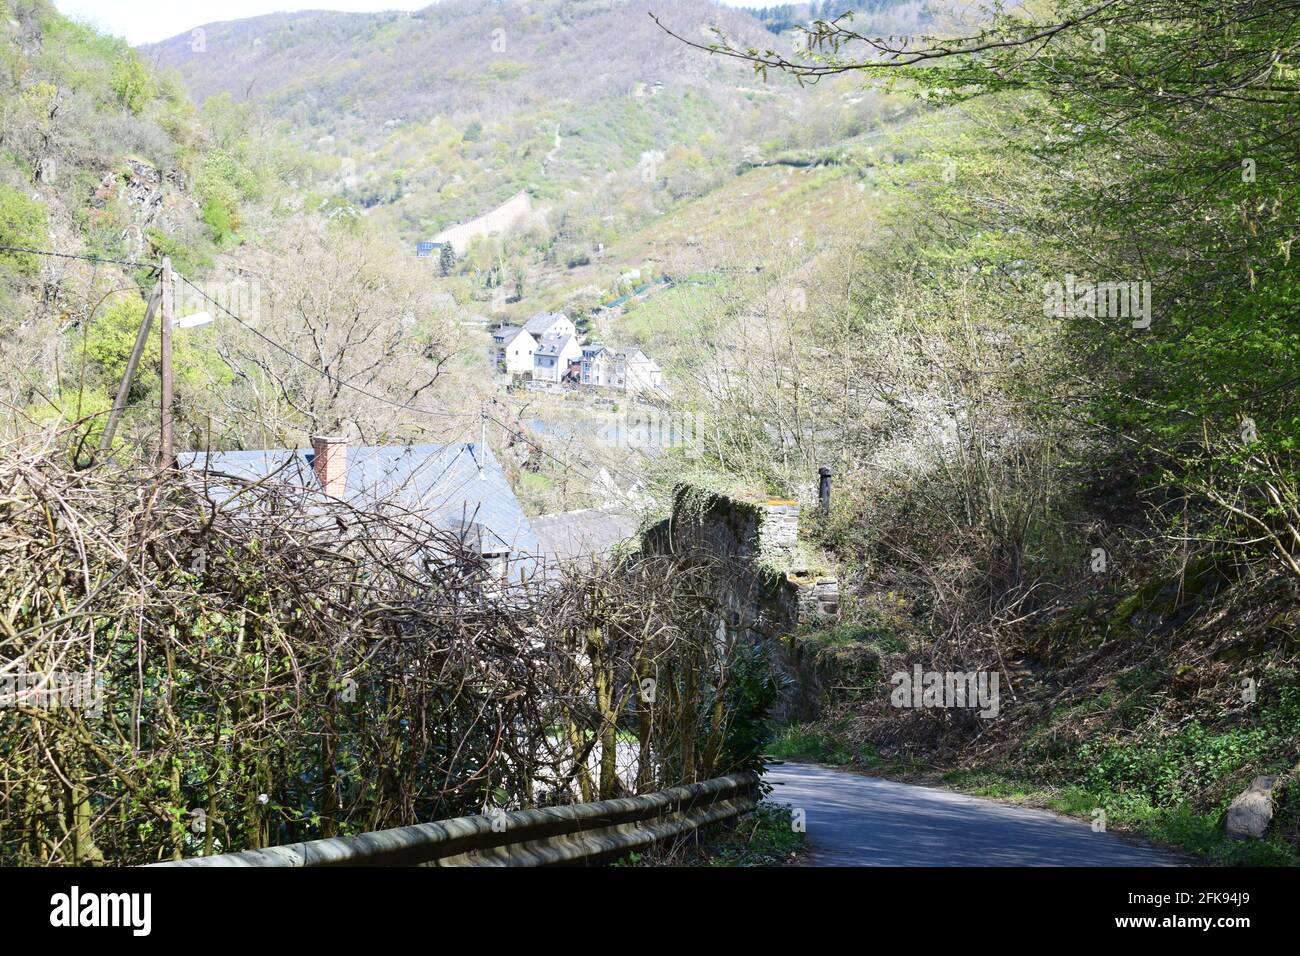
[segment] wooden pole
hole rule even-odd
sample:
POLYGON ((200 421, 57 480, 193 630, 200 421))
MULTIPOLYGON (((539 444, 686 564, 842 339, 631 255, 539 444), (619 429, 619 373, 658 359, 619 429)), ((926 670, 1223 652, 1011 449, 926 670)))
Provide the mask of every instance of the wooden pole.
POLYGON ((172 337, 174 314, 174 297, 173 279, 170 258, 165 256, 162 263, 161 328, 161 436, 159 458, 160 467, 171 468, 175 460, 173 438, 173 392, 172 337))
POLYGON ((144 317, 139 330, 99 445, 99 453, 105 453, 110 450, 117 425, 125 408, 130 390, 133 385, 140 360, 147 342, 153 319, 161 297, 161 284, 156 284, 151 292, 144 317))

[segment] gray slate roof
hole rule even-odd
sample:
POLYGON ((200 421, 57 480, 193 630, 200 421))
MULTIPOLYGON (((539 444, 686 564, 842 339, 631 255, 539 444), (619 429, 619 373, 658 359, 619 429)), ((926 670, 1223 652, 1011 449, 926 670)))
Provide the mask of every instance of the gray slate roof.
POLYGON ((527 321, 524 328, 536 337, 545 333, 555 321, 568 318, 562 313, 540 312, 527 321))
POLYGON ((562 353, 562 352, 573 337, 569 335, 557 336, 547 336, 540 339, 535 354, 546 356, 556 356, 562 353))
POLYGON ((515 326, 504 326, 493 332, 493 339, 500 344, 508 346, 516 338, 525 331, 523 328, 515 326))
POLYGON ((548 566, 569 563, 582 563, 592 558, 610 553, 617 544, 634 536, 640 524, 639 516, 632 510, 619 507, 602 507, 538 516, 531 520, 548 566))
MULTIPOLYGON (((431 523, 457 531, 472 523, 487 531, 482 549, 491 550, 492 539, 518 555, 530 556, 514 569, 527 578, 536 567, 531 557, 541 553, 541 545, 490 448, 473 443, 382 446, 348 446, 345 502, 363 508, 392 496, 412 510, 422 509, 431 523)), ((271 476, 302 488, 320 489, 311 466, 314 452, 309 448, 179 454, 180 467, 255 481, 271 476)))

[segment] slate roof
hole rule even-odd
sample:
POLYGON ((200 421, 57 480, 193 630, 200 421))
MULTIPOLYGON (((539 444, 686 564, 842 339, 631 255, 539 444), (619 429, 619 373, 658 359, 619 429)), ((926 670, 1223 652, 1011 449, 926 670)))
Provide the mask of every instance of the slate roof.
POLYGON ((556 321, 566 320, 567 316, 562 313, 539 312, 527 321, 524 327, 527 331, 536 336, 544 335, 556 321))
POLYGON ((557 356, 561 354, 574 336, 569 335, 557 336, 546 336, 539 340, 535 354, 543 356, 557 356))
POLYGON ((494 341, 502 345, 507 346, 516 338, 526 330, 516 326, 504 326, 494 331, 493 335, 494 341))
POLYGON ((639 516, 632 510, 616 506, 609 506, 538 516, 532 519, 533 528, 540 543, 542 556, 550 569, 558 564, 587 562, 592 558, 610 553, 617 544, 634 536, 640 524, 639 516))
MULTIPOLYGON (((490 448, 473 443, 380 446, 348 446, 346 485, 342 499, 360 508, 393 497, 412 510, 421 509, 431 523, 459 532, 474 525, 474 546, 490 552, 498 544, 525 558, 513 563, 511 572, 528 578, 536 568, 533 557, 541 552, 541 545, 490 448)), ((179 454, 179 467, 254 481, 270 476, 305 489, 320 490, 312 467, 313 451, 309 448, 179 454)))
POLYGON ((643 361, 657 371, 659 367, 642 349, 635 347, 608 348, 612 355, 629 363, 643 361))

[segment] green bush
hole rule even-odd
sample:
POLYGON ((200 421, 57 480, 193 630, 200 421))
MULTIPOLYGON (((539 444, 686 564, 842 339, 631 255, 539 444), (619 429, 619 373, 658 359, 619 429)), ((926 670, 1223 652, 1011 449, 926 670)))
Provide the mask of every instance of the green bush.
POLYGON ((110 81, 110 86, 120 103, 135 114, 139 114, 156 94, 157 89, 153 76, 142 60, 131 51, 120 56, 113 65, 110 81))
POLYGON ((1283 770, 1293 762, 1295 741, 1300 738, 1300 688, 1291 674, 1282 674, 1270 680, 1277 692, 1261 698, 1260 709, 1249 724, 1218 729, 1194 720, 1166 736, 1128 740, 1114 738, 1084 745, 1077 752, 1075 763, 1081 785, 1093 792, 1114 794, 1120 800, 1140 799, 1157 808, 1170 808, 1185 804, 1208 784, 1277 762, 1283 770))
POLYGON ((779 733, 768 748, 768 752, 771 756, 784 759, 805 760, 836 766, 857 765, 867 766, 876 763, 879 757, 870 746, 865 744, 856 748, 835 732, 814 724, 790 725, 779 733))
POLYGON ((765 648, 761 646, 751 646, 737 650, 726 692, 726 711, 731 714, 731 722, 723 744, 724 762, 729 772, 741 770, 761 771, 764 753, 772 735, 772 727, 768 716, 777 700, 781 689, 780 678, 765 648))
MULTIPOLYGON (((7 185, 0 184, 0 246, 13 246, 25 248, 44 248, 47 244, 47 233, 46 214, 42 206, 24 193, 7 185)), ((21 275, 30 276, 39 272, 39 257, 29 253, 0 250, 0 263, 21 275)))

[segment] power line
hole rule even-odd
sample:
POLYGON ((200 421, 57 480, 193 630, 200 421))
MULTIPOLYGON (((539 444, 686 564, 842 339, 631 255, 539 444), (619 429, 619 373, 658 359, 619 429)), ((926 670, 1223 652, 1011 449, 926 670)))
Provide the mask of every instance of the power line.
MULTIPOLYGON (((423 414, 447 417, 478 418, 483 417, 497 424, 509 433, 519 438, 563 468, 579 475, 587 480, 598 484, 600 479, 553 455, 522 432, 513 428, 494 416, 477 413, 456 413, 399 402, 371 392, 336 376, 306 360, 250 325, 232 311, 202 290, 182 274, 177 273, 185 284, 253 334, 289 357, 326 378, 368 397, 394 407, 423 414)), ((640 480, 611 467, 607 469, 612 473, 633 481, 640 480)))
MULTIPOLYGON (((567 470, 573 471, 590 481, 599 484, 600 479, 582 471, 552 454, 520 430, 515 429, 491 415, 486 415, 487 419, 497 424, 510 434, 520 439, 544 456, 567 470)), ((613 474, 635 483, 641 480, 635 476, 629 476, 627 473, 608 465, 601 466, 613 474)))
MULTIPOLYGON (((426 415, 443 417, 482 418, 492 421, 561 467, 599 485, 600 479, 549 452, 521 430, 517 430, 494 416, 483 413, 458 413, 397 401, 370 391, 335 375, 303 358, 255 328, 234 312, 196 285, 183 274, 174 272, 184 283, 243 328, 291 359, 325 378, 366 397, 393 407, 426 415)), ((148 266, 159 269, 158 263, 123 260, 15 246, 0 245, 0 251, 17 252, 73 260, 137 267, 148 266)), ((638 478, 607 465, 606 470, 612 474, 636 482, 638 478)))
POLYGON ((101 264, 113 264, 137 268, 146 266, 155 269, 160 267, 159 262, 145 262, 117 259, 81 254, 74 254, 60 253, 55 251, 16 246, 0 245, 0 251, 9 252, 14 252, 72 260, 86 261, 101 264))

